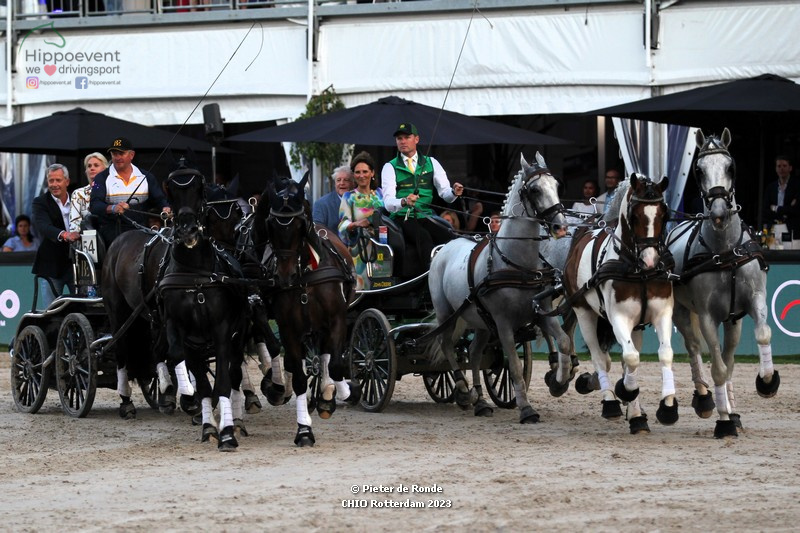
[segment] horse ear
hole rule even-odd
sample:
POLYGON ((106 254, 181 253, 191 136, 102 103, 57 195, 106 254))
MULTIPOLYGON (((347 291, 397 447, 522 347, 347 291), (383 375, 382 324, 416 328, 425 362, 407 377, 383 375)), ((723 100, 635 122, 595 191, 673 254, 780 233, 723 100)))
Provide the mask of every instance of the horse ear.
POLYGON ((698 148, 702 148, 705 142, 705 137, 701 129, 698 128, 696 131, 696 144, 698 148))
POLYGON ((520 157, 521 168, 524 170, 527 170, 530 166, 524 157, 524 156, 521 152, 520 157))
POLYGON ((299 184, 300 189, 304 189, 310 175, 310 169, 305 172, 305 173, 299 184))
POLYGON ((732 138, 729 130, 726 126, 723 131, 721 138, 721 142, 726 150, 729 145, 730 145, 732 138))
POLYGON ((538 165, 542 168, 547 168, 546 163, 543 156, 537 151, 535 155, 536 160, 538 165))
POLYGON ((663 193, 667 188, 669 184, 669 180, 668 176, 664 175, 659 183, 659 187, 661 192, 663 193))
POLYGON ((629 178, 630 184, 631 189, 634 190, 640 177, 636 172, 632 172, 629 178))

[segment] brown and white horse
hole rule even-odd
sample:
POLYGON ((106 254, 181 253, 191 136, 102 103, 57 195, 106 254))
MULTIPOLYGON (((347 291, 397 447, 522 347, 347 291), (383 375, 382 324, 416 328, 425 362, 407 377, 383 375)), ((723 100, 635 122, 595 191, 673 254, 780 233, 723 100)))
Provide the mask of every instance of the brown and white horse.
POLYGON ((644 324, 653 323, 659 340, 658 355, 662 370, 662 399, 656 416, 662 424, 673 424, 679 418, 672 370, 673 352, 671 345, 673 298, 672 285, 668 275, 671 259, 664 245, 665 228, 669 212, 662 195, 668 184, 666 177, 656 184, 644 176, 633 174, 621 183, 605 221, 618 216, 616 227, 608 226, 576 236, 568 257, 564 275, 564 287, 575 311, 582 334, 590 350, 595 371, 594 375, 583 374, 576 383, 576 389, 583 393, 600 389, 603 395, 603 417, 613 420, 622 416, 619 399, 627 403, 631 433, 649 432, 648 421, 638 402, 638 369, 644 324), (621 345, 624 376, 612 389, 608 375, 611 364, 609 349, 616 341, 621 345))

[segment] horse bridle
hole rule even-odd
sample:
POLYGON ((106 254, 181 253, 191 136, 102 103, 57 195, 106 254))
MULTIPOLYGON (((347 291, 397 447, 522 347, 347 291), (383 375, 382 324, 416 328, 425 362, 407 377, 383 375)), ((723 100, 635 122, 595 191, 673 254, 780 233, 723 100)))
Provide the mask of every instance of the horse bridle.
POLYGON ((530 167, 526 172, 525 182, 520 189, 519 193, 520 197, 520 202, 523 206, 524 214, 527 218, 539 219, 548 225, 556 215, 560 213, 564 213, 565 209, 561 202, 555 204, 544 210, 540 211, 536 208, 533 202, 530 202, 534 210, 533 217, 528 211, 527 204, 529 203, 524 201, 523 194, 527 196, 535 196, 535 192, 531 190, 531 185, 540 179, 544 175, 549 175, 558 181, 548 168, 535 165, 530 167))
MULTIPOLYGON (((198 213, 192 207, 189 214, 193 215, 199 232, 203 236, 205 229, 202 222, 205 218, 207 208, 206 195, 205 178, 201 173, 196 170, 188 168, 182 168, 172 172, 167 179, 167 190, 170 191, 170 186, 174 186, 180 189, 187 189, 194 184, 196 178, 200 179, 200 208, 198 213), (184 182, 178 180, 183 177, 189 177, 184 182)), ((187 225, 181 222, 181 218, 183 207, 178 212, 174 213, 175 221, 175 235, 177 236, 183 232, 178 229, 187 225)), ((184 237, 179 240, 183 241, 184 237)))
MULTIPOLYGON (((633 259, 637 260, 641 252, 645 249, 651 247, 655 248, 661 257, 662 256, 669 253, 665 243, 665 228, 667 224, 663 224, 659 235, 652 237, 638 237, 632 230, 633 236, 633 259)), ((629 222, 633 220, 633 209, 640 204, 656 204, 665 203, 663 195, 660 191, 657 197, 649 198, 637 196, 635 191, 631 190, 631 196, 628 202, 628 208, 626 214, 626 218, 629 222)), ((648 190, 655 186, 655 183, 648 179, 644 178, 648 190)), ((669 215, 669 209, 665 209, 666 217, 665 223, 668 219, 669 215)))
POLYGON ((727 149, 718 147, 706 149, 708 142, 700 149, 695 163, 694 170, 695 179, 702 198, 706 208, 710 209, 713 202, 717 199, 721 199, 725 200, 728 210, 732 210, 737 208, 733 201, 735 192, 735 185, 728 191, 724 186, 716 186, 707 191, 703 189, 699 175, 704 173, 699 166, 699 160, 707 155, 722 154, 729 158, 732 169, 732 182, 735 184, 736 179, 736 168, 734 159, 731 156, 727 149))

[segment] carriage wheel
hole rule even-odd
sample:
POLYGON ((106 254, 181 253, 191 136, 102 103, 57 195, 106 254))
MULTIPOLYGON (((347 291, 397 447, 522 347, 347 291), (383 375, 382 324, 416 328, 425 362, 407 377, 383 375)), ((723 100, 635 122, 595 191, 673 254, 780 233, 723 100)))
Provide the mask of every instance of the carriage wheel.
POLYGON ((51 363, 45 364, 49 354, 49 349, 46 337, 42 329, 34 325, 29 325, 23 329, 16 338, 13 351, 11 366, 11 387, 14 404, 19 411, 32 414, 37 412, 41 407, 46 397, 52 374, 52 367, 51 363))
POLYGON ((424 372, 422 375, 424 385, 430 397, 437 403, 453 403, 455 398, 455 377, 453 371, 445 372, 424 372))
POLYGON ((158 398, 160 393, 158 379, 154 378, 136 378, 146 403, 152 408, 150 409, 158 410, 159 408, 158 398))
MULTIPOLYGON (((497 339, 486 348, 494 354, 492 367, 483 371, 484 382, 488 393, 493 402, 500 408, 512 409, 516 407, 516 398, 508 363, 500 343, 497 339)), ((516 343, 516 352, 523 364, 523 376, 526 392, 530 383, 532 371, 532 354, 530 342, 516 343)))
POLYGON ((58 333, 55 370, 56 374, 56 380, 63 411, 72 417, 81 418, 86 417, 95 399, 97 374, 96 361, 89 348, 94 340, 93 330, 88 320, 82 313, 71 313, 64 318, 58 333))
POLYGON ((395 344, 390 332, 391 328, 384 314, 376 309, 367 309, 360 314, 353 328, 349 353, 349 365, 352 378, 361 384, 362 390, 361 406, 368 412, 380 412, 386 407, 392 395, 395 383, 397 366, 395 344))
POLYGON ((308 379, 308 388, 306 397, 309 411, 313 411, 316 407, 317 399, 321 393, 322 361, 318 344, 313 336, 305 338, 303 345, 305 354, 304 359, 305 372, 308 379))

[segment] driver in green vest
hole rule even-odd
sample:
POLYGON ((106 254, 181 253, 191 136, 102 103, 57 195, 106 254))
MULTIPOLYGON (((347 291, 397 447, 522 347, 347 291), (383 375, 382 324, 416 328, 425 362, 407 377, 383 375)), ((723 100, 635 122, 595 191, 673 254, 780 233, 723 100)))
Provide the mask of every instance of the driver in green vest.
POLYGON ((407 245, 416 247, 424 263, 429 262, 434 245, 442 244, 451 240, 450 230, 445 224, 432 221, 429 216, 435 214, 431 207, 434 186, 443 201, 451 203, 463 193, 464 187, 459 183, 450 184, 446 172, 436 159, 418 153, 419 134, 417 129, 412 123, 402 123, 393 134, 400 154, 382 167, 381 178, 385 207, 390 213, 392 218, 401 227, 407 245))

